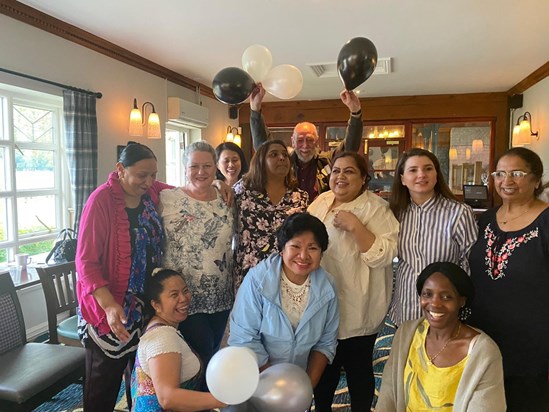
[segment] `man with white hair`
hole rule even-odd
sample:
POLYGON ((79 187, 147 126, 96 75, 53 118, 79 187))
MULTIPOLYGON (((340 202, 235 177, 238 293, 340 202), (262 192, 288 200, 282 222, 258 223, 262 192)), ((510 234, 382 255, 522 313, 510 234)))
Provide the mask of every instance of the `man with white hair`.
MULTIPOLYGON (((361 142, 363 129, 361 107, 358 97, 351 91, 343 90, 340 95, 342 102, 348 107, 351 112, 346 131, 345 139, 335 148, 328 151, 320 151, 318 144, 319 137, 316 126, 309 122, 299 123, 295 126, 291 140, 294 151, 290 157, 300 188, 308 192, 310 203, 321 193, 330 189, 328 185, 333 156, 342 151, 358 151, 361 142)), ((270 138, 270 132, 266 126, 261 111, 261 105, 265 94, 265 90, 259 82, 250 97, 250 125, 253 144, 255 151, 263 143, 270 138)))

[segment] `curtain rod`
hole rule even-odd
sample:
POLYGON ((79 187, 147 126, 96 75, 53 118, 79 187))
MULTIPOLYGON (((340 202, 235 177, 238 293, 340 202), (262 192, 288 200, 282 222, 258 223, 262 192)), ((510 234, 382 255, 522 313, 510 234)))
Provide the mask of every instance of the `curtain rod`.
POLYGON ((99 99, 103 97, 101 92, 96 92, 82 89, 67 85, 66 85, 48 80, 17 72, 6 69, 0 67, 0 71, 10 74, 22 77, 41 82, 56 86, 74 91, 85 93, 92 95, 99 99))

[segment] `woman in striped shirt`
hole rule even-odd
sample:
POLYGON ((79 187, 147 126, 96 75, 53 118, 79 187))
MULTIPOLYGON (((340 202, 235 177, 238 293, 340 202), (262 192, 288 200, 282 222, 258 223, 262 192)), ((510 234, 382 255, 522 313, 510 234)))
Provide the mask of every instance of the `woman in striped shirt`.
POLYGON ((419 297, 416 292, 416 281, 420 272, 429 264, 438 261, 445 261, 455 263, 469 273, 468 258, 469 252, 477 238, 477 226, 472 209, 467 205, 458 201, 444 180, 438 159, 434 154, 424 149, 415 148, 403 154, 397 165, 395 172, 395 179, 393 183, 390 201, 390 206, 395 216, 400 221, 400 229, 398 249, 398 264, 395 275, 394 293, 385 324, 379 334, 374 351, 374 370, 376 378, 376 389, 379 388, 384 365, 390 351, 394 332, 403 322, 420 318, 421 312, 419 297))

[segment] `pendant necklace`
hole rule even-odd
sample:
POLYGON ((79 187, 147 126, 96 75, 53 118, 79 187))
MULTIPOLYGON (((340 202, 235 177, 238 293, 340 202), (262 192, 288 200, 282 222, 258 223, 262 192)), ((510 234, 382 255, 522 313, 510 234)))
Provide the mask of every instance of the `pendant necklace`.
POLYGON ((458 338, 460 333, 461 327, 462 322, 459 322, 458 330, 454 336, 449 338, 440 350, 435 355, 431 357, 429 354, 427 350, 427 346, 425 346, 425 351, 429 360, 430 364, 433 365, 434 360, 444 351, 449 343, 454 340, 458 338))
MULTIPOLYGON (((516 216, 512 218, 504 220, 498 220, 498 223, 500 223, 503 225, 505 225, 510 222, 522 216, 527 213, 530 209, 530 207, 528 207, 522 212, 521 212, 516 216)), ((497 213, 496 216, 497 218, 497 213)))

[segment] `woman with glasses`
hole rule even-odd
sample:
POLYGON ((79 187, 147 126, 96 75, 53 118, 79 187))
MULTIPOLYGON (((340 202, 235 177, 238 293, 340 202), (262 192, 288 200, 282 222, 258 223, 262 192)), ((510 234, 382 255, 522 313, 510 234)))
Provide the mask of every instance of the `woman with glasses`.
POLYGON ((492 174, 494 186, 502 201, 502 206, 487 211, 479 218, 479 233, 477 242, 471 250, 470 263, 472 278, 479 297, 472 303, 471 324, 482 329, 496 341, 502 352, 508 411, 549 411, 549 305, 547 301, 549 292, 549 205, 536 198, 542 191, 543 164, 538 155, 529 149, 519 147, 510 149, 498 159, 496 169, 492 174))

